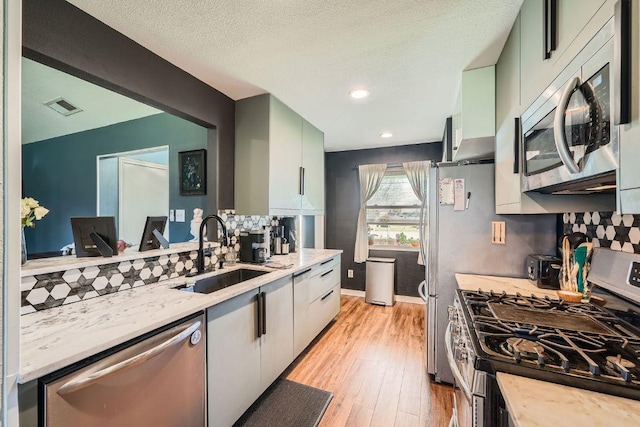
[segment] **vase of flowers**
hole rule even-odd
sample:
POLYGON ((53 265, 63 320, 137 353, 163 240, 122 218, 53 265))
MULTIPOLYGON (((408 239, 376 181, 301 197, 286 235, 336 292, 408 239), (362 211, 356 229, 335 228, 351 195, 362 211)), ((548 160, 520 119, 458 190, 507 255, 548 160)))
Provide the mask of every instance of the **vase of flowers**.
POLYGON ((21 260, 23 265, 26 262, 27 258, 26 244, 24 231, 25 227, 34 228, 36 222, 44 217, 49 211, 49 210, 42 206, 40 206, 38 201, 30 197, 22 198, 21 205, 21 214, 22 236, 22 249, 21 260))

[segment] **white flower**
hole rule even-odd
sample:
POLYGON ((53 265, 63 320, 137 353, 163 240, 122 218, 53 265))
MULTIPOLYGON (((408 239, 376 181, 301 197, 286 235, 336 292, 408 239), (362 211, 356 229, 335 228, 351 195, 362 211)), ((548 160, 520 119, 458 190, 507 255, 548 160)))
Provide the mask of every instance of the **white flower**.
POLYGON ((28 207, 31 208, 35 208, 39 207, 39 202, 32 198, 28 197, 23 199, 22 198, 23 203, 28 207))
POLYGON ((49 210, 44 207, 40 206, 38 201, 32 198, 28 197, 21 200, 21 224, 23 228, 28 227, 32 228, 35 227, 35 221, 42 219, 49 211, 49 210))
POLYGON ((34 212, 36 220, 39 220, 45 216, 49 211, 49 210, 43 207, 39 206, 34 209, 34 212))
POLYGON ((21 218, 25 220, 30 213, 31 209, 25 204, 24 199, 21 204, 21 218))

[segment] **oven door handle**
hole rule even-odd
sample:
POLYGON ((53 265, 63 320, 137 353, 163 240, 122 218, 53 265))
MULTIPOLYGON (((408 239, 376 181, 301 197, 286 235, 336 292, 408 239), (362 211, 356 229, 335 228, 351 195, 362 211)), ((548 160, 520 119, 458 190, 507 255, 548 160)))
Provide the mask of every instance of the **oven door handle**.
POLYGON ((451 346, 451 327, 452 323, 450 321, 446 329, 445 338, 445 344, 447 356, 448 361, 451 369, 456 381, 460 388, 467 397, 470 402, 472 401, 472 395, 469 387, 464 380, 460 371, 455 361, 453 353, 451 346))
POLYGON ((556 148, 562 162, 570 172, 574 174, 580 172, 580 168, 573 158, 566 138, 565 127, 566 112, 570 98, 573 93, 579 86, 580 82, 580 78, 575 75, 567 84, 557 105, 554 117, 554 140, 556 148))

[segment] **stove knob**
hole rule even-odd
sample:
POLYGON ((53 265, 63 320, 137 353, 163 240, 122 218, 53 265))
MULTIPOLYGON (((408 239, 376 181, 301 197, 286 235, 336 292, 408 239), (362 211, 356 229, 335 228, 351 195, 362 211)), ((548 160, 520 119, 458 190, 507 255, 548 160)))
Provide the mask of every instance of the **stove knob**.
POLYGON ((456 307, 454 306, 448 306, 448 317, 450 321, 454 321, 457 320, 458 316, 458 312, 456 307))
POLYGON ((459 356, 459 360, 464 361, 466 361, 468 357, 467 352, 465 349, 461 349, 460 352, 459 356))

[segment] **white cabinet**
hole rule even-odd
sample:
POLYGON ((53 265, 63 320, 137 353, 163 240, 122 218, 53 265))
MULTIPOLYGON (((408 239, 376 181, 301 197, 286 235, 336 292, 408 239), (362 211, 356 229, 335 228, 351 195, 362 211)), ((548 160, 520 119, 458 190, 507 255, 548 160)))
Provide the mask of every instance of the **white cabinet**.
POLYGON ((235 194, 235 211, 242 214, 289 215, 303 214, 320 215, 324 212, 324 134, 279 100, 271 95, 265 94, 236 101, 235 194))
MULTIPOLYGON (((611 201, 609 197, 597 195, 580 196, 574 195, 549 195, 532 192, 522 193, 521 186, 522 160, 516 153, 522 154, 520 130, 516 130, 516 120, 520 115, 527 87, 529 83, 525 78, 525 71, 523 67, 524 49, 530 41, 525 42, 525 22, 522 17, 527 9, 537 4, 537 0, 525 0, 521 14, 516 20, 496 66, 496 120, 495 159, 495 198, 497 214, 536 214, 611 210, 611 201)), ((542 64, 542 44, 535 50, 542 64)), ((544 68, 546 64, 539 65, 544 68)))
POLYGON ((294 360, 293 349, 293 289, 291 276, 260 287, 263 294, 265 310, 264 314, 263 333, 261 337, 261 380, 262 390, 266 389, 287 367, 294 360))
POLYGON ((469 159, 492 157, 494 150, 495 124, 495 66, 463 71, 461 87, 459 91, 453 118, 453 160, 457 161, 469 159))
POLYGON ((231 426, 284 370, 293 360, 293 290, 291 277, 286 277, 207 309, 207 320, 208 410, 209 426, 231 426))
POLYGON ((298 356, 325 327, 340 313, 340 255, 294 275, 294 356, 298 356))
POLYGON ((209 426, 229 427, 239 418, 261 393, 261 369, 260 362, 261 354, 259 332, 257 326, 258 304, 257 300, 258 289, 236 297, 207 310, 207 320, 208 412, 209 426))

